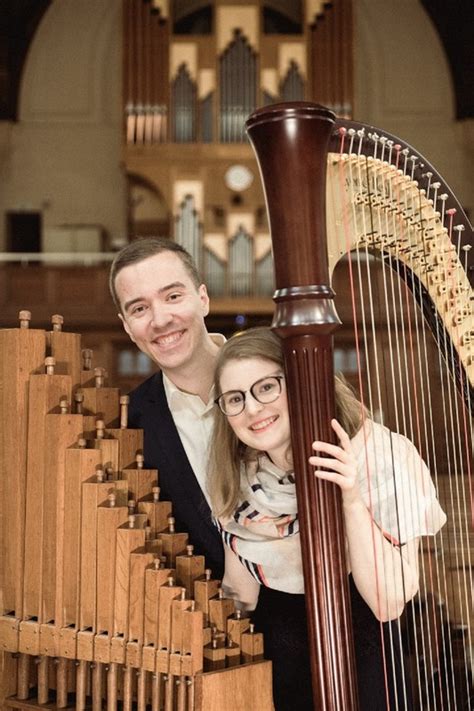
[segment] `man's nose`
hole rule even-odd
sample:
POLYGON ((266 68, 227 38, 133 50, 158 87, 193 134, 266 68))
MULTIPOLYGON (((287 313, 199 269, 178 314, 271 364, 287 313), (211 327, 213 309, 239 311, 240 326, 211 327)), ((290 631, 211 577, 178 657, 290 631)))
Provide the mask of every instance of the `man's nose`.
POLYGON ((168 310, 168 309, 161 304, 157 304, 152 306, 152 314, 151 325, 156 328, 162 328, 168 325, 172 320, 172 314, 168 310))

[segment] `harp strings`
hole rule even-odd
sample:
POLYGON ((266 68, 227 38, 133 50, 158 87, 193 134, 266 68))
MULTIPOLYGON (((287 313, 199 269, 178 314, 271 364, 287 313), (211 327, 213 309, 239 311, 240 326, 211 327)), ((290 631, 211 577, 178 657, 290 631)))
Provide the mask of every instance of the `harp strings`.
MULTIPOLYGON (((423 300, 423 287, 433 263, 432 249, 440 249, 436 261, 443 261, 443 248, 448 254, 449 291, 455 296, 464 285, 461 262, 443 242, 432 244, 431 237, 445 216, 445 200, 437 197, 437 184, 431 185, 433 210, 427 210, 423 194, 412 189, 415 160, 399 147, 381 140, 381 160, 377 156, 377 139, 371 159, 361 155, 362 136, 353 131, 346 139, 342 135, 340 160, 336 162, 337 178, 328 179, 328 209, 334 225, 337 216, 341 229, 330 249, 330 256, 353 252, 348 264, 360 398, 379 419, 395 431, 406 435, 415 445, 427 463, 438 492, 448 494, 443 506, 448 509, 449 524, 436 536, 423 540, 420 552, 420 595, 408 604, 407 617, 411 617, 409 635, 416 657, 424 660, 423 666, 415 665, 418 708, 456 708, 457 694, 453 654, 446 653, 454 649, 453 624, 461 625, 467 638, 464 643, 465 693, 469 694, 470 685, 467 650, 472 648, 469 612, 472 608, 471 559, 466 483, 470 484, 470 442, 472 435, 467 413, 455 390, 454 342, 461 343, 455 327, 451 340, 437 319, 435 335, 439 369, 439 386, 432 385, 433 359, 429 349, 430 337, 419 307, 423 300), (432 418, 437 406, 435 389, 440 392, 445 454, 440 460, 440 426, 432 418), (391 156, 395 150, 397 165, 403 164, 403 172, 392 169, 382 158, 391 156), (411 271, 417 275, 411 290, 407 285, 411 271), (379 333, 379 323, 386 321, 386 333, 379 333), (374 249, 381 256, 377 265, 372 255, 374 249), (362 381, 362 361, 365 361, 366 381, 362 381), (374 284, 381 281, 379 294, 374 294, 374 284), (344 154, 345 143, 349 143, 349 155, 344 154), (343 200, 335 195, 338 188, 343 200), (386 424, 385 410, 390 410, 386 424)), ((413 517, 419 509, 411 494, 408 501, 401 491, 402 506, 411 506, 413 517)), ((393 645, 393 634, 403 638, 402 621, 392 626, 389 638, 393 645)), ((390 564, 396 565, 397 550, 393 549, 390 564)), ((453 217, 448 215, 450 222, 449 239, 453 236, 453 217)), ((333 242, 334 236, 329 229, 329 239, 333 242)))
MULTIPOLYGON (((374 327, 373 308, 373 300, 371 290, 371 279, 367 280, 369 299, 364 298, 363 261, 369 270, 369 256, 366 248, 361 251, 358 243, 355 248, 354 273, 353 262, 350 258, 348 264, 354 333, 354 341, 356 353, 359 384, 359 398, 362 404, 362 418, 364 431, 366 429, 365 414, 366 405, 370 412, 374 411, 374 396, 372 390, 372 380, 370 376, 371 360, 367 357, 368 351, 369 331, 370 327, 375 344, 377 340, 374 327), (365 386, 362 380, 362 359, 364 353, 368 377, 365 386), (369 303, 372 316, 367 322, 364 303, 369 303), (357 290, 359 297, 359 304, 356 295, 357 290)), ((343 186, 347 182, 352 193, 354 183, 361 181, 361 166, 359 162, 349 162, 349 177, 344 175, 344 166, 340 162, 339 179, 343 186), (355 167, 358 173, 356 182, 352 173, 355 167)), ((401 630, 398 622, 393 626, 389 626, 389 638, 391 666, 391 673, 395 673, 394 663, 395 657, 393 653, 394 633, 401 640, 401 630)), ((387 675, 387 657, 382 624, 380 629, 383 664, 385 672, 385 688, 387 708, 390 704, 389 695, 389 685, 387 675)), ((345 250, 348 254, 351 249, 350 228, 347 208, 343 212, 344 217, 343 222, 344 232, 345 250)), ((351 210, 351 220, 352 226, 358 226, 358 217, 355 200, 349 200, 348 205, 351 210)), ((375 562, 375 577, 377 590, 378 606, 380 611, 380 575, 375 562)), ((371 475, 366 465, 366 473, 369 484, 369 508, 373 510, 374 504, 372 497, 370 481, 371 475)), ((361 211, 363 233, 367 234, 367 226, 365 222, 365 211, 361 211)), ((373 543, 376 532, 374 522, 372 528, 372 535, 373 543)), ((368 462, 367 438, 365 438, 366 444, 365 461, 368 462)), ((392 549, 392 566, 396 550, 392 549)), ((376 359, 375 366, 378 371, 378 364, 376 359)))
MULTIPOLYGON (((399 233, 408 246, 405 251, 405 260, 400 254, 397 242, 396 259, 402 271, 403 279, 397 279, 398 297, 402 318, 402 332, 404 336, 404 350, 407 362, 407 381, 406 392, 408 396, 408 435, 417 446, 420 453, 426 461, 436 483, 438 470, 436 453, 430 450, 430 439, 428 435, 428 428, 433 431, 432 408, 428 406, 431 401, 431 391, 427 365, 426 336, 424 321, 420 316, 414 292, 410 291, 407 284, 407 267, 414 271, 413 254, 417 246, 416 233, 411 226, 407 227, 403 220, 399 220, 399 233), (413 408, 410 395, 413 392, 413 408)), ((422 647, 422 657, 425 661, 423 682, 426 688, 431 685, 434 699, 436 699, 435 679, 428 671, 440 667, 440 644, 434 606, 434 598, 430 598, 427 608, 426 620, 420 628, 422 647)), ((436 551, 437 541, 435 536, 433 548, 430 544, 427 556, 422 554, 420 558, 421 590, 434 590, 434 566, 438 571, 436 551)), ((403 207, 403 213, 415 218, 415 231, 423 219, 420 206, 416 204, 416 193, 396 190, 396 202, 403 207)), ((417 606, 417 601, 410 602, 412 609, 417 606)), ((422 687, 419 681, 418 685, 419 695, 422 687)), ((397 163, 399 155, 397 148, 397 163)))

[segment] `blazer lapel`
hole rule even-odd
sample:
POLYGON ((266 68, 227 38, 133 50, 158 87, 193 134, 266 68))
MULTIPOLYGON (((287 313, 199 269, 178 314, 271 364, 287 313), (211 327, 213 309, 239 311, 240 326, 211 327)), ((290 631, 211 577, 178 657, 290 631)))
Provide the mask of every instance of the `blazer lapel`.
POLYGON ((162 473, 159 477, 159 482, 167 494, 175 501, 179 499, 182 504, 186 504, 212 525, 210 509, 190 464, 180 438, 168 406, 161 373, 157 373, 151 395, 147 402, 143 404, 143 416, 147 423, 148 436, 145 449, 150 453, 150 460, 158 463, 158 467, 162 469, 162 473))

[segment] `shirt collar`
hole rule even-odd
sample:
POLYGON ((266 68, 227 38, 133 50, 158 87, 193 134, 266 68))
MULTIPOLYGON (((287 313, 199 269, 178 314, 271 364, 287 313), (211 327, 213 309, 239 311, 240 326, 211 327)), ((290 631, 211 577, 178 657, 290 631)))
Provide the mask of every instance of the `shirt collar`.
MULTIPOLYGON (((162 373, 163 383, 167 400, 170 406, 177 406, 184 405, 193 409, 202 414, 211 410, 214 405, 214 386, 212 386, 209 395, 208 403, 204 404, 200 397, 196 394, 188 393, 179 389, 167 376, 163 371, 162 373)), ((210 333, 209 335, 212 341, 220 348, 226 340, 223 334, 215 333, 210 333)))

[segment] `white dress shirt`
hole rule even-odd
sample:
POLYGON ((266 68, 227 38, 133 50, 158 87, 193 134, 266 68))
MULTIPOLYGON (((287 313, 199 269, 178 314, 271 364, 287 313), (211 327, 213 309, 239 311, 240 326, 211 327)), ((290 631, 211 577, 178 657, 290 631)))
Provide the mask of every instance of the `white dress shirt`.
MULTIPOLYGON (((198 395, 185 392, 176 387, 163 372, 163 383, 169 408, 182 443, 190 464, 199 483, 208 503, 210 502, 207 486, 207 472, 210 440, 214 421, 213 413, 214 405, 214 391, 212 387, 206 405, 198 395)), ((210 334, 212 341, 221 347, 225 341, 224 335, 219 334, 210 334)))

